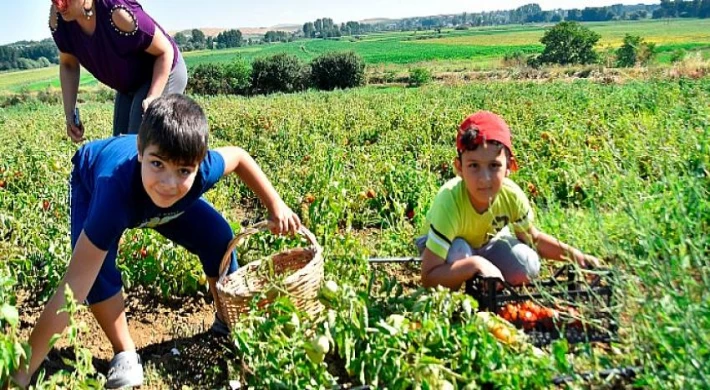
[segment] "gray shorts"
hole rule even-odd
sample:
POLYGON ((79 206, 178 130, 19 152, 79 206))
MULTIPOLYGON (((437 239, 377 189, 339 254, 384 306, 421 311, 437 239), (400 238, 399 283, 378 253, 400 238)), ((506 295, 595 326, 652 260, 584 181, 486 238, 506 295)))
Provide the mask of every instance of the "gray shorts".
MULTIPOLYGON (((540 267, 540 258, 536 251, 512 235, 509 229, 505 228, 495 237, 481 248, 473 249, 463 238, 457 238, 452 241, 446 260, 450 263, 474 255, 482 257, 497 267, 507 282, 513 285, 519 285, 527 283, 539 275, 540 267)), ((424 250, 426 245, 427 235, 418 237, 415 242, 421 254, 424 250)))
MULTIPOLYGON (((137 134, 142 120, 143 112, 142 103, 148 93, 152 80, 143 85, 135 92, 131 94, 116 92, 114 108, 113 129, 113 135, 126 134, 137 134)), ((166 95, 174 93, 184 93, 187 83, 187 69, 181 54, 178 51, 178 59, 170 74, 162 95, 166 95)))

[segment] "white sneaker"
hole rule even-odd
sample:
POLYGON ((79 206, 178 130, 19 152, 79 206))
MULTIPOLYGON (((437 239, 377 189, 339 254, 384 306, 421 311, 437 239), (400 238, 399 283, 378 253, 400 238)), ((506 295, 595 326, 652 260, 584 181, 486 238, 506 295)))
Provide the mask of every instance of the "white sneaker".
POLYGON ((127 387, 131 387, 142 386, 144 379, 143 367, 140 357, 136 351, 124 351, 115 355, 111 361, 107 377, 106 389, 117 389, 127 387))

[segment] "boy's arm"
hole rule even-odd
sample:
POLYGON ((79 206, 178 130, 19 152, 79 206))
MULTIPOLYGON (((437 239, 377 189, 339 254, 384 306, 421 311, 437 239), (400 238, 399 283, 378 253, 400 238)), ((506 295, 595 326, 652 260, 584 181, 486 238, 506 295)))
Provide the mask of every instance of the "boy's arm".
POLYGON ((461 284, 470 279, 475 275, 480 274, 486 277, 497 277, 504 280, 500 270, 487 260, 479 256, 472 256, 449 263, 437 255, 427 248, 425 248, 422 254, 422 264, 421 273, 422 285, 425 287, 434 287, 439 285, 456 290, 460 288, 461 284))
POLYGON ((527 243, 535 248, 541 257, 556 260, 564 260, 569 259, 573 260, 583 267, 589 265, 597 268, 600 264, 600 260, 594 256, 586 255, 578 249, 564 243, 554 237, 543 232, 532 226, 526 231, 516 233, 518 239, 527 243))
POLYGON ((32 374, 37 370, 49 351, 49 342, 53 335, 62 333, 68 324, 68 313, 56 313, 65 306, 64 286, 68 284, 74 295, 74 299, 79 302, 84 302, 99 272, 107 252, 96 247, 82 231, 77 241, 67 270, 55 293, 45 307, 30 336, 29 342, 31 350, 31 356, 28 371, 23 370, 14 374, 13 378, 20 385, 25 387, 29 384, 32 374))
POLYGON ((274 188, 271 183, 255 161, 246 151, 239 147, 232 146, 214 149, 223 157, 225 164, 224 176, 225 175, 235 172, 240 178, 259 198, 270 214, 271 226, 272 233, 295 233, 301 228, 301 223, 300 219, 284 202, 274 188))

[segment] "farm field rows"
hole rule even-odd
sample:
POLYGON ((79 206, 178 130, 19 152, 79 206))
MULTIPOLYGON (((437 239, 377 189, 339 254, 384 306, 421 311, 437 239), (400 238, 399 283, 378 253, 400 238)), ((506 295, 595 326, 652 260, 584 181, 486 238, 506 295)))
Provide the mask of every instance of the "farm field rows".
MULTIPOLYGON (((295 55, 304 60, 309 60, 327 51, 356 51, 368 65, 385 65, 389 67, 406 68, 416 64, 427 64, 465 63, 464 69, 489 69, 501 66, 500 61, 505 55, 519 52, 527 54, 541 52, 543 47, 539 42, 547 26, 537 25, 474 28, 467 30, 444 30, 441 35, 430 31, 380 33, 364 36, 361 41, 351 37, 344 37, 340 40, 301 40, 289 43, 280 43, 214 51, 200 51, 184 53, 186 63, 191 67, 201 63, 228 62, 239 56, 251 61, 255 58, 284 52, 295 55)), ((648 41, 656 43, 660 54, 657 62, 670 63, 671 52, 678 49, 703 51, 707 57, 710 46, 710 22, 706 19, 675 19, 670 21, 656 20, 621 22, 584 23, 602 36, 598 46, 602 49, 619 47, 626 33, 641 36, 648 41)), ((59 86, 57 67, 46 69, 0 74, 0 91, 38 90, 59 86)), ((84 71, 81 82, 83 86, 96 85, 96 80, 84 71)))
MULTIPOLYGON (((185 303, 177 317, 150 309, 155 305, 200 300, 200 316, 209 316, 198 259, 147 231, 129 231, 118 254, 128 294, 142 301, 129 314, 136 321, 150 313, 151 320, 184 324, 177 342, 151 339, 149 327, 136 329, 146 340, 142 350, 147 364, 147 388, 226 387, 230 380, 259 387, 312 388, 366 384, 381 388, 433 387, 446 381, 458 388, 474 383, 505 388, 550 388, 553 378, 570 372, 629 366, 641 367, 635 385, 651 388, 704 388, 709 386, 710 304, 707 287, 710 279, 710 79, 680 79, 602 85, 587 81, 534 83, 488 82, 458 86, 427 86, 420 88, 365 88, 328 93, 312 92, 245 99, 232 97, 197 98, 208 114, 213 145, 239 144, 253 155, 287 202, 297 211, 325 249, 326 279, 338 283, 328 309, 314 322, 301 316, 297 326, 293 325, 293 308, 286 300, 246 316, 234 339, 214 351, 200 346, 213 344, 185 303), (612 344, 552 345, 538 357, 530 347, 497 342, 477 317, 467 314, 466 305, 476 305, 463 294, 417 289, 417 268, 391 267, 374 273, 365 259, 372 256, 415 256, 413 242, 438 187, 453 176, 454 130, 464 116, 481 108, 500 113, 513 128, 515 152, 523 168, 512 176, 532 200, 539 228, 598 256, 620 273, 616 293, 620 340, 612 344), (321 364, 307 358, 308 341, 316 334, 328 335, 330 347, 321 364), (176 346, 183 355, 175 358, 170 351, 176 346)), ((36 317, 31 316, 57 284, 70 258, 66 196, 71 156, 77 147, 63 137, 62 106, 30 102, 0 110, 0 238, 0 297, 18 310, 20 321, 6 327, 5 340, 23 340, 36 317)), ((251 224, 265 216, 254 195, 232 177, 218 184, 206 197, 239 229, 240 223, 251 224)), ((91 101, 80 104, 90 140, 110 135, 112 103, 91 101)), ((264 256, 296 242, 263 235, 242 251, 242 260, 264 256)), ((105 369, 107 355, 93 345, 104 342, 100 334, 80 334, 80 346, 100 356, 92 366, 105 369)), ((51 374, 63 367, 62 358, 76 356, 64 340, 45 367, 51 374)), ((593 383, 602 387, 614 384, 597 377, 593 383)), ((76 375, 67 381, 75 385, 86 379, 76 375)))

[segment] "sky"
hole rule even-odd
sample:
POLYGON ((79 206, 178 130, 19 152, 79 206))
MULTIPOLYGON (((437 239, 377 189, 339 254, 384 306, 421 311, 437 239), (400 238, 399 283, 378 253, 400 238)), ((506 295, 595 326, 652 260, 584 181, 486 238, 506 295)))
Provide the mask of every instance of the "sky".
MULTIPOLYGON (((281 24, 301 24, 323 17, 329 17, 338 23, 353 20, 357 21, 372 18, 395 18, 513 9, 525 4, 536 2, 544 10, 560 8, 568 9, 617 4, 659 3, 655 0, 638 0, 634 1, 612 0, 501 0, 494 1, 430 0, 268 0, 138 0, 145 10, 168 31, 210 27, 225 28, 252 27, 268 27, 281 24)), ((49 0, 0 0, 0 45, 23 40, 39 40, 50 36, 48 28, 49 0)))

